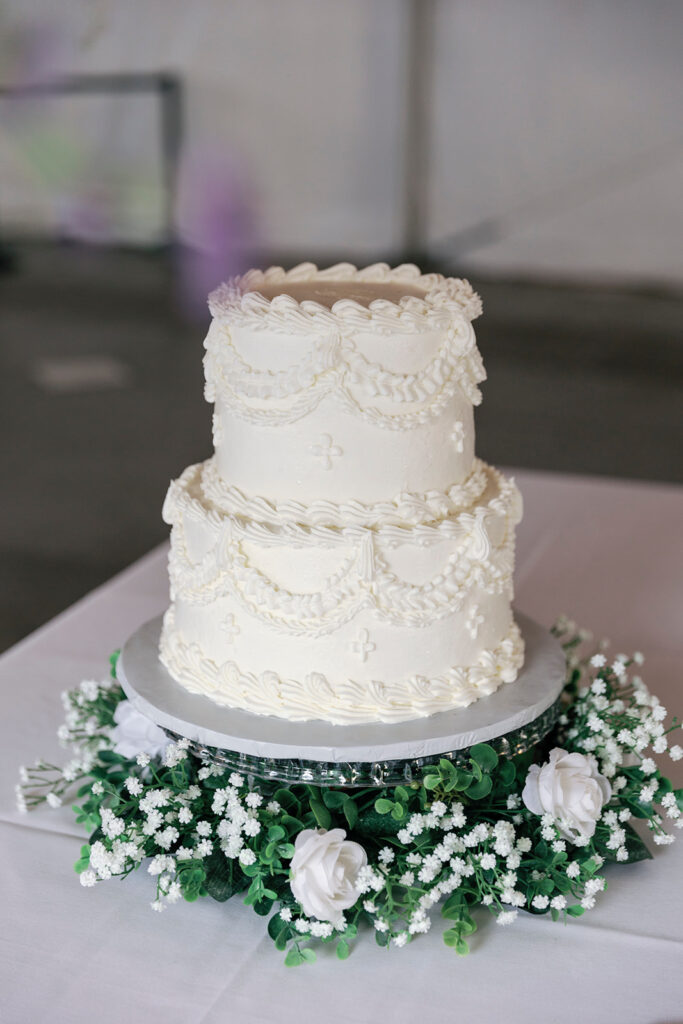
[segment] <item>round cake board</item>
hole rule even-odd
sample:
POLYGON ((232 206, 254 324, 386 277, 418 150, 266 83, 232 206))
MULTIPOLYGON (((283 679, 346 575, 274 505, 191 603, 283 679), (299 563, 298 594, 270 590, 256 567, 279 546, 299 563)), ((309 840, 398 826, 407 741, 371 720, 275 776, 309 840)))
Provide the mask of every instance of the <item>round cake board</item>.
POLYGON ((402 722, 336 725, 319 720, 296 722, 217 705, 204 695, 192 694, 175 681, 161 663, 158 655, 162 616, 157 617, 140 627, 125 644, 118 661, 117 674, 123 690, 136 708, 160 726, 203 746, 236 752, 255 758, 340 763, 394 761, 425 758, 459 750, 518 731, 536 720, 555 703, 566 682, 566 659, 559 641, 544 628, 525 615, 514 614, 525 641, 525 663, 514 683, 502 685, 495 693, 465 708, 402 722))

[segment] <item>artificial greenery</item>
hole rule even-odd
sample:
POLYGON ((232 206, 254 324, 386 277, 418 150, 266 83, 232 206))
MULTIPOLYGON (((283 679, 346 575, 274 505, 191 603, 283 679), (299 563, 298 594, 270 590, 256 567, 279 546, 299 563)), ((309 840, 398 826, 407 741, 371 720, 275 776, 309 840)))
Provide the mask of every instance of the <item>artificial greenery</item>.
POLYGON ((182 898, 190 902, 209 897, 222 902, 238 894, 256 913, 268 918, 267 930, 288 966, 315 960, 314 943, 334 943, 338 957, 345 960, 362 924, 372 926, 378 945, 403 945, 431 927, 431 910, 439 904, 445 922, 444 941, 459 954, 468 953, 468 940, 477 928, 475 908, 486 905, 503 925, 512 922, 520 909, 557 918, 578 917, 591 908, 607 883, 600 871, 606 861, 634 862, 652 856, 634 822, 639 820, 658 845, 674 841, 664 828, 665 820, 680 827, 683 790, 675 791, 647 751, 680 758, 683 750, 668 739, 677 722, 665 727, 666 712, 635 672, 642 658, 617 657, 610 665, 601 650, 580 658, 578 651, 586 636, 564 620, 553 630, 564 644, 569 664, 564 709, 556 728, 539 746, 516 757, 502 759, 489 744, 478 743, 458 765, 445 758, 425 769, 421 780, 397 787, 349 789, 259 781, 190 756, 186 740, 168 744, 158 757, 144 752, 132 757, 118 751, 115 711, 126 698, 115 677, 115 656, 109 681, 84 683, 63 695, 67 718, 59 737, 74 748, 75 756, 64 768, 42 762, 22 771, 16 797, 23 811, 44 801, 56 807, 77 784, 74 812, 89 837, 75 866, 85 887, 113 877, 125 877, 143 864, 157 882, 152 908, 160 911, 182 898), (307 829, 341 829, 366 851, 368 862, 356 879, 357 900, 336 923, 306 917, 290 888, 290 865, 298 836, 307 829), (601 811, 592 836, 571 835, 550 814, 534 814, 521 799, 531 764, 543 764, 555 747, 589 756, 610 783, 612 795, 601 811))

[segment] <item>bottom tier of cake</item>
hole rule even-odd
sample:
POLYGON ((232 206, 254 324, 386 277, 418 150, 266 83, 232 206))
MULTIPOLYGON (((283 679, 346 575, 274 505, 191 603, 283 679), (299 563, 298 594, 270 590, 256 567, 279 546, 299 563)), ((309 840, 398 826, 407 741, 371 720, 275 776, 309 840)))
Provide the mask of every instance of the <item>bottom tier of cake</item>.
POLYGON ((262 523, 221 510, 204 491, 202 466, 193 466, 170 488, 164 516, 172 526, 169 566, 173 602, 165 618, 160 647, 161 660, 173 677, 190 691, 203 693, 218 703, 293 720, 319 719, 333 723, 402 721, 468 705, 514 679, 523 662, 523 642, 511 612, 514 529, 522 510, 515 483, 485 466, 486 489, 474 504, 436 523, 402 527, 394 524, 372 529, 262 523))

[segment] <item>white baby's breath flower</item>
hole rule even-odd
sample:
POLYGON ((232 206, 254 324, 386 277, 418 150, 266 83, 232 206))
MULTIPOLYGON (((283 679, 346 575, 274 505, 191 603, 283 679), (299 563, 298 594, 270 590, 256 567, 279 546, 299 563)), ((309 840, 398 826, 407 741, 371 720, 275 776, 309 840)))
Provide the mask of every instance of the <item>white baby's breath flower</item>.
POLYGON ((281 807, 277 801, 273 800, 266 804, 266 811, 273 815, 280 813, 281 807))
POLYGON ((46 801, 51 808, 56 809, 62 805, 62 799, 58 794, 53 792, 49 792, 46 797, 46 801))
POLYGON ((683 747, 677 744, 674 745, 669 748, 669 755, 673 761, 677 761, 683 759, 683 747))
POLYGON ((79 878, 81 886, 88 887, 93 887, 97 882, 97 876, 94 870, 88 868, 80 874, 79 878))
POLYGON ((565 895, 559 895, 552 898, 550 902, 551 908, 559 911, 565 908, 567 903, 565 895))
POLYGON ((261 824, 255 817, 247 817, 243 823, 242 829, 245 834, 249 836, 254 837, 261 832, 261 824))
POLYGON ((497 915, 496 922, 501 925, 507 925, 512 924, 515 920, 518 914, 518 910, 513 910, 509 911, 502 911, 497 915))

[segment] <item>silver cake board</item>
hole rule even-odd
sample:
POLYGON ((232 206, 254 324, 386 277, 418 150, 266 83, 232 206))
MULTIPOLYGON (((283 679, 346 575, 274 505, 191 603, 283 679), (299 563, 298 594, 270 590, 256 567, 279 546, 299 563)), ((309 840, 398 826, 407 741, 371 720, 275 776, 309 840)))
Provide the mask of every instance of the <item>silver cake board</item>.
POLYGON ((465 708, 403 722, 336 725, 319 720, 296 722, 218 705, 203 695, 192 694, 175 681, 161 663, 158 654, 162 617, 158 617, 141 626, 124 645, 117 666, 117 676, 125 693, 136 708, 172 735, 189 738, 192 752, 207 761, 262 778, 322 785, 353 786, 389 785, 412 781, 423 765, 445 757, 459 761, 470 746, 487 741, 506 757, 530 748, 551 730, 560 712, 560 696, 566 680, 566 659, 559 642, 543 627, 518 612, 515 616, 525 641, 525 663, 514 683, 502 685, 495 693, 465 708))

